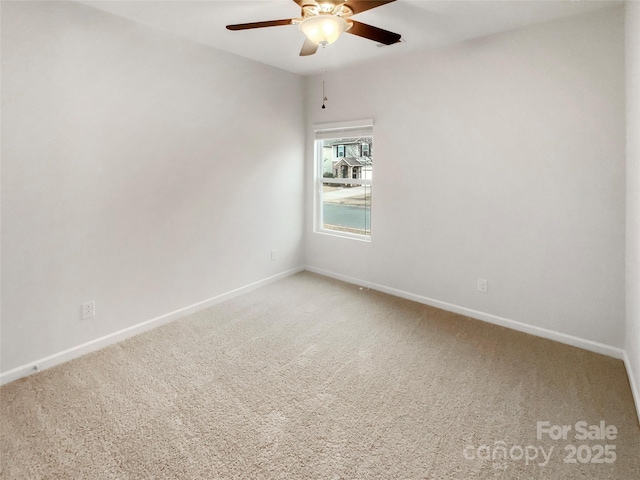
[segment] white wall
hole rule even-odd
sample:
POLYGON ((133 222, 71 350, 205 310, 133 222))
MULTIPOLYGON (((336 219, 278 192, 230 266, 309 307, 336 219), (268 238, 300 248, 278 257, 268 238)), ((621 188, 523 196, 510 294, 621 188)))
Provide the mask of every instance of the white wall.
MULTIPOLYGON (((374 118, 375 166, 372 205, 372 240, 370 244, 313 233, 310 219, 306 222, 306 262, 314 269, 352 278, 516 322, 612 347, 618 353, 624 345, 625 90, 624 85, 624 14, 620 6, 615 8, 475 40, 450 48, 359 65, 326 75, 327 110, 321 110, 321 77, 310 78, 307 85, 308 123, 374 118), (476 292, 477 277, 489 279, 489 294, 476 292)), ((309 193, 307 213, 311 219, 312 198, 309 193)), ((314 154, 307 148, 308 166, 314 154)), ((314 172, 307 168, 308 183, 314 172)))
POLYGON ((2 372, 9 370, 302 265, 304 138, 301 77, 156 31, 79 4, 59 2, 2 2, 2 372), (95 299, 97 315, 93 320, 80 321, 80 304, 95 299), (278 249, 278 261, 270 261, 270 249, 278 249))
POLYGON ((640 2, 627 2, 626 7, 626 76, 627 94, 627 208, 626 241, 627 268, 626 273, 627 310, 626 315, 626 341, 627 367, 634 393, 637 408, 640 418, 640 2))

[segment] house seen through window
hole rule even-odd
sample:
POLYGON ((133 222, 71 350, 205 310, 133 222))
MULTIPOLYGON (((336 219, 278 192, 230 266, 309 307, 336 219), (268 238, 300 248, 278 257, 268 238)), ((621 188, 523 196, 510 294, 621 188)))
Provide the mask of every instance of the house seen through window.
POLYGON ((339 126, 332 128, 316 128, 315 142, 316 152, 316 231, 369 240, 371 233, 371 198, 373 163, 373 130, 371 125, 352 127, 339 126))

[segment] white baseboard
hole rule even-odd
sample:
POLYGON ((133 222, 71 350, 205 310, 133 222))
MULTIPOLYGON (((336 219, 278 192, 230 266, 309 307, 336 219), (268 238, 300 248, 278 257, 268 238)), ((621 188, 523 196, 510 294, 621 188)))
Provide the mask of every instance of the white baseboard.
POLYGON ((640 386, 637 382, 636 379, 640 378, 639 376, 640 372, 636 372, 633 367, 630 359, 625 349, 624 356, 624 361, 627 372, 632 393, 637 413, 639 425, 640 423, 640 386))
POLYGON ((304 267, 299 267, 274 275, 222 294, 143 322, 116 332, 57 353, 0 374, 0 386, 34 373, 71 360, 134 336, 195 312, 209 307, 273 282, 292 275, 304 270, 304 267))
POLYGON ((618 359, 624 359, 625 353, 623 349, 615 347, 548 329, 527 324, 517 321, 479 311, 400 290, 328 271, 312 266, 307 266, 306 270, 357 285, 438 308, 504 327, 552 340, 618 359))

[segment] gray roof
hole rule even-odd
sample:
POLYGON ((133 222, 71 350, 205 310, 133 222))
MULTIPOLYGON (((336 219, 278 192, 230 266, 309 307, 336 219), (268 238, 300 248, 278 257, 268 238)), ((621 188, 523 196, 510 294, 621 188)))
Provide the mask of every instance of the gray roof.
POLYGON ((350 166, 362 166, 371 165, 372 162, 370 157, 345 157, 336 161, 335 164, 336 165, 342 161, 346 163, 350 166))
POLYGON ((362 143, 362 142, 359 137, 349 137, 351 138, 341 139, 325 139, 323 145, 325 147, 340 145, 352 145, 362 143))

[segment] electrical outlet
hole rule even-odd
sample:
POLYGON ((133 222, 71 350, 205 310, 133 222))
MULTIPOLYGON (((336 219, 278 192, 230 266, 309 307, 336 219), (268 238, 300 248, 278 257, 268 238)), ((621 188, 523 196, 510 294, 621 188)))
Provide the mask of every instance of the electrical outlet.
POLYGON ((477 283, 477 290, 482 293, 487 293, 488 291, 488 280, 486 279, 478 278, 477 283))
POLYGON ((81 305, 82 317, 82 319, 86 319, 91 318, 95 316, 95 301, 90 301, 92 302, 85 303, 81 305))
POLYGON ((271 250, 271 260, 273 261, 277 260, 277 250, 271 250))

